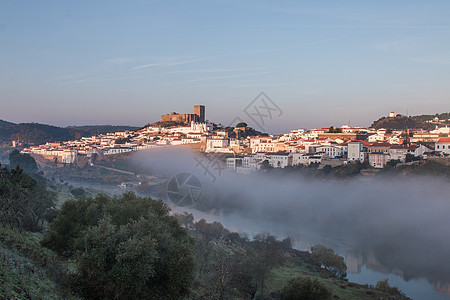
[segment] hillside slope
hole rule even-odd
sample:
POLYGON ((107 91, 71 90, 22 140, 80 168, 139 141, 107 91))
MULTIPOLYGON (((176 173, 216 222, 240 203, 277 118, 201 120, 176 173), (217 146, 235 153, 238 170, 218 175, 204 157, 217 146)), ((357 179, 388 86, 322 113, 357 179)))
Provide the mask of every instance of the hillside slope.
POLYGON ((408 116, 398 115, 392 118, 388 117, 382 117, 372 123, 371 127, 378 129, 383 128, 388 129, 399 130, 417 128, 421 128, 429 130, 435 128, 436 124, 426 122, 432 120, 436 117, 442 120, 441 125, 450 124, 450 113, 439 113, 441 114, 430 115, 426 115, 408 116))
POLYGON ((4 121, 0 121, 0 143, 8 143, 14 140, 26 144, 42 144, 48 142, 57 142, 78 139, 82 137, 111 132, 118 131, 135 129, 135 127, 125 126, 100 125, 90 126, 76 126, 64 128, 50 125, 35 123, 22 123, 16 124, 4 121))

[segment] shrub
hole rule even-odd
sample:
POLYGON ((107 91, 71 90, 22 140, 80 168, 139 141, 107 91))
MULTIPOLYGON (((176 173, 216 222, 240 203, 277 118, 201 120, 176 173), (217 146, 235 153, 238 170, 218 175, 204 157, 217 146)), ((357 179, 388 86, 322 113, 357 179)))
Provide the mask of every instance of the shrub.
POLYGON ((76 266, 74 272, 69 276, 71 289, 86 299, 179 299, 188 293, 192 279, 194 264, 192 251, 193 243, 186 230, 180 226, 176 218, 168 214, 171 209, 160 200, 138 197, 132 193, 126 193, 121 196, 113 197, 101 194, 94 198, 71 200, 64 203, 59 214, 50 225, 50 230, 43 240, 44 245, 73 260, 76 266))
POLYGON ((334 253, 333 249, 325 247, 321 245, 316 245, 311 248, 311 257, 315 262, 324 267, 329 271, 337 278, 341 279, 345 278, 347 274, 346 272, 347 268, 345 263, 343 257, 340 256, 334 253))
POLYGON ((288 281, 282 290, 280 295, 280 299, 285 300, 316 300, 327 299, 330 295, 330 291, 320 282, 317 279, 309 277, 299 276, 288 281))

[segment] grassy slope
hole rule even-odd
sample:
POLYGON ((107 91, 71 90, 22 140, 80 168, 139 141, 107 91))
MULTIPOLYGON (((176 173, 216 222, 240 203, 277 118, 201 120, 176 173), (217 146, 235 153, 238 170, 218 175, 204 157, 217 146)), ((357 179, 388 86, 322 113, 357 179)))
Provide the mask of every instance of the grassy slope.
POLYGON ((33 261, 22 256, 15 251, 12 251, 0 245, 0 298, 15 299, 28 299, 32 298, 45 299, 56 299, 58 298, 55 292, 57 284, 47 277, 45 269, 41 268, 33 261))
MULTIPOLYGON (((411 299, 394 292, 391 293, 378 290, 372 286, 366 285, 362 285, 344 280, 340 280, 335 278, 326 270, 310 262, 310 258, 303 258, 304 254, 297 256, 296 249, 287 253, 287 260, 281 265, 273 269, 266 281, 265 285, 264 292, 258 291, 256 295, 256 299, 277 299, 280 291, 290 279, 300 276, 309 276, 317 279, 327 287, 331 294, 330 299, 360 300, 389 299, 411 299)), ((220 240, 213 239, 211 251, 220 257, 217 253, 227 253, 231 255, 234 253, 244 251, 242 245, 238 245, 233 243, 227 243, 220 240)), ((203 285, 197 281, 197 286, 194 290, 198 292, 198 286, 203 285)), ((202 238, 199 236, 194 233, 197 239, 202 238)), ((198 299, 195 295, 192 299, 198 299)))
POLYGON ((21 231, 7 227, 0 226, 0 299, 60 299, 63 295, 55 279, 61 268, 53 252, 40 246, 39 242, 41 238, 40 234, 21 231), (48 275, 53 273, 53 278, 48 275))
POLYGON ((355 300, 374 299, 392 299, 403 299, 401 298, 395 298, 392 296, 365 285, 361 285, 343 280, 339 280, 330 276, 321 269, 306 263, 300 258, 295 257, 290 259, 282 266, 273 270, 267 284, 267 289, 275 291, 281 289, 289 279, 299 276, 308 276, 315 277, 329 289, 333 297, 335 295, 341 299, 355 300))

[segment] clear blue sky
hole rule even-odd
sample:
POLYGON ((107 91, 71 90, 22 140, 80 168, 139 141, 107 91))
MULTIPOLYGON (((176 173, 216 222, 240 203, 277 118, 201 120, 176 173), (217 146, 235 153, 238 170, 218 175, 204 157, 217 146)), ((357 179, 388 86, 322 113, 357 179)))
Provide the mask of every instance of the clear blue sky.
POLYGON ((297 128, 307 128, 346 124, 367 126, 375 119, 392 111, 415 114, 450 111, 450 1, 383 0, 377 1, 245 1, 241 0, 205 1, 35 1, 1 0, 0 5, 0 119, 18 122, 41 122, 54 125, 119 124, 141 125, 158 120, 160 115, 171 111, 191 112, 194 104, 206 104, 207 118, 224 124, 239 116, 244 119, 243 109, 261 91, 266 92, 283 110, 283 116, 267 123, 268 130, 276 132, 297 128))

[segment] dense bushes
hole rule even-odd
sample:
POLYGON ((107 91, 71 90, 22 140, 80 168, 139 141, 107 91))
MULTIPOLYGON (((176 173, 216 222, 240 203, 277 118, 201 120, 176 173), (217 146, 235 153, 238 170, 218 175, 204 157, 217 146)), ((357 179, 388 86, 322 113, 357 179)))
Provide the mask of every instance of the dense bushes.
MULTIPOLYGON (((192 290, 194 299, 252 299, 270 293, 266 289, 271 272, 285 261, 287 253, 292 250, 292 241, 289 237, 280 241, 275 236, 265 233, 255 235, 252 240, 237 233, 230 232, 217 222, 209 223, 202 219, 190 225, 196 231, 196 242, 194 250, 196 257, 196 276, 195 281, 197 286, 192 290)), ((189 214, 178 215, 179 221, 189 220, 189 214)))
POLYGON ((311 248, 311 258, 317 263, 322 266, 333 274, 337 278, 341 279, 345 278, 347 274, 346 272, 347 268, 345 263, 344 258, 334 253, 334 250, 330 248, 327 248, 321 245, 316 245, 311 248))
POLYGON ((288 281, 288 282, 282 290, 280 295, 280 299, 285 300, 316 300, 327 299, 331 294, 329 290, 321 283, 315 278, 307 277, 300 276, 292 279, 288 281))
POLYGON ((69 275, 72 289, 86 299, 175 299, 187 294, 191 285, 194 266, 192 251, 192 240, 174 217, 168 215, 169 207, 159 200, 138 197, 132 193, 126 193, 121 196, 111 197, 101 194, 93 198, 66 201, 62 207, 60 212, 50 226, 50 230, 44 238, 42 244, 67 257, 74 259, 76 266, 75 271, 69 275))
POLYGON ((48 190, 44 184, 38 182, 18 167, 11 170, 4 168, 0 168, 0 223, 26 230, 33 231, 38 231, 40 228, 40 222, 51 219, 54 214, 54 208, 56 196, 54 192, 48 190))

